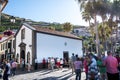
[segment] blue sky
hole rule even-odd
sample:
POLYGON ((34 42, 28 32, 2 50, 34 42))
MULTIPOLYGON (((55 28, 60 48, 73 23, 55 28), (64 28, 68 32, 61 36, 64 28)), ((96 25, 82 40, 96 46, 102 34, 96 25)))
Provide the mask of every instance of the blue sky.
POLYGON ((31 19, 35 21, 39 21, 52 22, 50 23, 55 22, 61 23, 70 22, 71 24, 78 25, 86 25, 86 22, 84 20, 83 21, 80 13, 80 9, 78 4, 77 1, 73 0, 9 0, 9 2, 3 11, 3 13, 5 13, 18 17, 24 18, 31 19))

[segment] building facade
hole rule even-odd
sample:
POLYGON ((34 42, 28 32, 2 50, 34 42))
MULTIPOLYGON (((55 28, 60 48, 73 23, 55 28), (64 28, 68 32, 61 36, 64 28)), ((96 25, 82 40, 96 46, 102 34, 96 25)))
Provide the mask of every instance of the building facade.
POLYGON ((79 36, 91 36, 91 35, 88 30, 88 27, 82 26, 76 26, 78 27, 74 27, 73 30, 73 34, 79 36))
POLYGON ((10 60, 14 58, 14 49, 15 51, 14 44, 14 35, 10 35, 12 36, 3 36, 0 41, 0 59, 3 60, 3 59, 10 60))
POLYGON ((30 61, 30 64, 34 64, 35 59, 37 59, 40 64, 43 58, 47 59, 48 57, 52 57, 57 58, 55 57, 61 58, 65 58, 70 59, 68 58, 72 56, 72 53, 76 54, 80 56, 84 55, 83 54, 82 49, 82 40, 75 36, 69 33, 61 32, 56 31, 41 27, 37 26, 34 26, 24 23, 20 28, 16 34, 15 36, 16 44, 16 49, 15 53, 16 57, 17 58, 19 63, 21 58, 24 59, 26 64, 27 64, 28 61, 30 61))

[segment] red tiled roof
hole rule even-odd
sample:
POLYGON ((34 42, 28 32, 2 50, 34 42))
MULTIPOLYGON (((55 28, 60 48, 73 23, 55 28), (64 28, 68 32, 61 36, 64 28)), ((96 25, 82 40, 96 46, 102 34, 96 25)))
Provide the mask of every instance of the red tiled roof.
POLYGON ((76 39, 80 39, 80 38, 72 34, 67 32, 63 32, 57 31, 50 29, 38 26, 33 26, 36 30, 36 31, 49 34, 59 36, 67 37, 76 39))

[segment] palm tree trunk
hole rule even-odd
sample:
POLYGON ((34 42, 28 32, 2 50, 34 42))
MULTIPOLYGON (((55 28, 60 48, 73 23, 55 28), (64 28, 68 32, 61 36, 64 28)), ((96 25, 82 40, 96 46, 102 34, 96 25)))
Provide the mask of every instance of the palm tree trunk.
POLYGON ((1 2, 0 4, 0 28, 1 26, 1 18, 2 10, 1 12, 2 6, 1 2))
MULTIPOLYGON (((117 45, 116 44, 118 40, 118 25, 116 27, 116 35, 115 46, 115 50, 117 47, 117 45)), ((116 24, 117 24, 119 23, 117 22, 119 17, 117 15, 116 17, 116 24)))
POLYGON ((99 56, 99 41, 98 30, 96 18, 96 14, 95 13, 94 18, 95 27, 96 37, 96 51, 99 56))

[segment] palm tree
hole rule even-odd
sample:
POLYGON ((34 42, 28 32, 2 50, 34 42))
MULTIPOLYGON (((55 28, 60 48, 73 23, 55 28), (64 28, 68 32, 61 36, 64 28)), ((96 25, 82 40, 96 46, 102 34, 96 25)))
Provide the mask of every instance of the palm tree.
POLYGON ((80 11, 83 11, 86 3, 88 1, 86 0, 77 0, 80 5, 80 11))
MULTIPOLYGON (((107 1, 107 6, 110 6, 106 9, 108 9, 107 12, 109 13, 107 13, 109 16, 107 22, 108 20, 108 24, 112 31, 111 34, 111 50, 113 50, 113 46, 114 40, 113 42, 112 36, 116 29, 116 34, 118 30, 117 31, 118 26, 117 25, 119 20, 120 14, 120 5, 119 7, 120 3, 120 0, 113 0, 113 2, 107 1), (115 19, 116 19, 116 20, 115 21, 115 19)), ((116 36, 116 40, 115 41, 117 41, 117 33, 116 36)), ((117 42, 115 42, 115 43, 116 43, 117 42)))
POLYGON ((67 22, 63 24, 63 30, 66 32, 70 32, 72 29, 72 25, 68 22, 67 22))
POLYGON ((82 18, 87 22, 88 20, 89 23, 89 27, 90 25, 90 23, 91 17, 89 13, 84 11, 83 13, 82 11, 82 18))
MULTIPOLYGON (((79 4, 80 2, 80 10, 84 12, 82 13, 86 13, 90 15, 94 20, 95 27, 96 25, 96 20, 97 12, 96 14, 97 10, 96 12, 97 9, 94 7, 96 7, 95 3, 96 5, 96 1, 94 0, 91 2, 91 0, 86 0, 88 1, 84 0, 77 0, 78 2, 79 4)), ((98 54, 98 44, 99 46, 98 41, 98 37, 97 26, 95 30, 96 34, 96 50, 98 54)), ((90 23, 89 24, 90 26, 90 23)))
MULTIPOLYGON (((115 18, 116 18, 115 23, 118 24, 118 22, 120 19, 120 0, 114 0, 112 6, 112 13, 115 18)), ((118 33, 117 35, 118 31, 118 26, 115 27, 116 31, 116 38, 115 43, 117 43, 118 38, 117 40, 118 36, 118 33)), ((115 47, 116 49, 116 46, 115 47)))
POLYGON ((107 41, 111 34, 111 30, 112 31, 108 25, 107 22, 103 22, 105 23, 100 23, 98 26, 98 33, 100 41, 103 46, 104 49, 103 50, 109 49, 107 47, 107 41), (104 44, 105 44, 105 45, 104 46, 104 44))
MULTIPOLYGON (((111 33, 111 37, 112 35, 114 30, 116 29, 116 30, 116 34, 118 30, 117 29, 118 29, 117 26, 118 22, 120 19, 120 5, 119 7, 120 3, 120 0, 113 0, 113 2, 112 2, 109 0, 77 0, 78 2, 79 4, 80 2, 80 9, 82 13, 83 17, 84 20, 85 18, 85 21, 89 21, 89 26, 90 25, 91 25, 90 21, 91 19, 89 20, 88 15, 89 13, 89 15, 94 21, 95 30, 96 36, 96 50, 98 54, 99 42, 99 36, 101 37, 102 36, 101 35, 103 36, 106 38, 104 40, 106 41, 107 40, 107 36, 106 35, 102 35, 103 34, 100 35, 99 35, 98 30, 97 27, 98 29, 97 22, 97 18, 95 17, 100 16, 101 16, 102 20, 102 24, 100 24, 101 28, 103 28, 102 31, 104 32, 106 31, 105 28, 106 25, 110 27, 111 33), (117 18, 116 19, 116 20, 113 19, 117 18)), ((117 40, 117 33, 116 35, 116 42, 117 40)), ((93 27, 90 26, 90 28, 93 28, 93 27)), ((92 33, 94 32, 92 31, 91 31, 92 33)), ((111 41, 112 43, 112 38, 111 41)), ((94 29, 90 29, 92 30, 94 29)))

